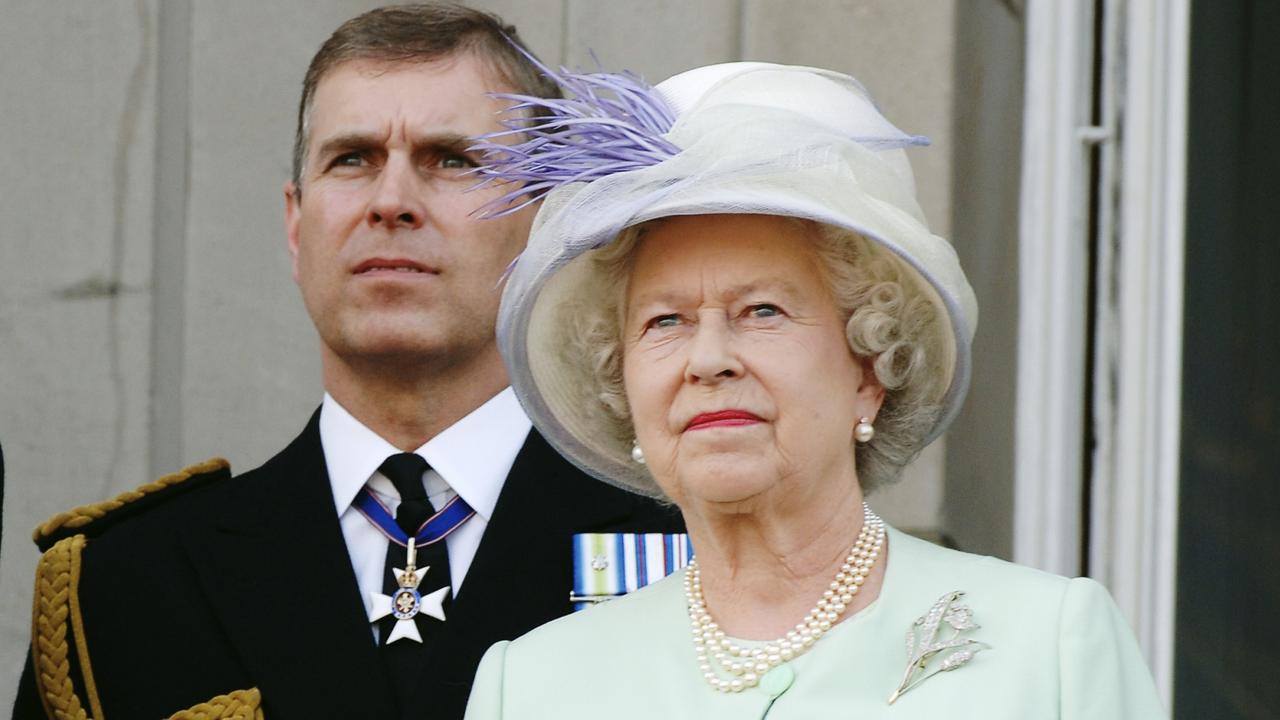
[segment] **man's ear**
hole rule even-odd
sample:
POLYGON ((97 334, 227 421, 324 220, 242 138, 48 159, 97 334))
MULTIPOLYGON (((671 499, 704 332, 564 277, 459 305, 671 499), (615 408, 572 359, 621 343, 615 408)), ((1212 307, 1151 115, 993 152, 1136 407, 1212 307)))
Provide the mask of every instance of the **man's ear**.
POLYGON ((285 207, 285 225, 288 250, 291 257, 293 279, 297 282, 298 276, 299 229, 301 212, 300 208, 301 196, 300 188, 290 179, 284 183, 285 207))

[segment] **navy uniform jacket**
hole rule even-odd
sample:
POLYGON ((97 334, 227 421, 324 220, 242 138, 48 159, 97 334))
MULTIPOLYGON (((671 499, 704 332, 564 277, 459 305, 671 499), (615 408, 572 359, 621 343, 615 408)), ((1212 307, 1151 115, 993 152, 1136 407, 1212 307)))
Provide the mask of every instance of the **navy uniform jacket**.
MULTIPOLYGON (((401 716, 373 640, 334 507, 320 443, 317 413, 302 434, 285 450, 256 470, 233 478, 223 462, 196 467, 188 480, 130 503, 87 526, 51 528, 40 541, 43 550, 64 539, 44 560, 84 538, 77 595, 84 636, 66 630, 70 683, 45 663, 46 683, 73 689, 88 716, 96 716, 86 698, 96 694, 104 717, 161 719, 219 696, 259 706, 265 718, 461 718, 480 656, 496 641, 510 639, 570 611, 569 593, 573 586, 571 537, 578 532, 680 532, 676 511, 590 479, 557 455, 534 429, 520 450, 442 633, 430 647, 417 701, 401 716), (83 671, 87 654, 92 679, 83 671)), ((29 657, 15 708, 15 718, 45 717, 29 657)))

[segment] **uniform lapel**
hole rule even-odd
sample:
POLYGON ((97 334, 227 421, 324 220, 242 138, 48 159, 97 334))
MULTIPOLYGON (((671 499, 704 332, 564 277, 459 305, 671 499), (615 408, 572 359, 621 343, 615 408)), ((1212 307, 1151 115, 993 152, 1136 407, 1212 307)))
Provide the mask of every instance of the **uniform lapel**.
POLYGON ((439 717, 461 717, 479 658, 495 641, 517 637, 532 628, 570 612, 569 594, 572 588, 572 534, 624 526, 634 513, 637 500, 587 477, 559 456, 534 429, 522 448, 502 489, 498 502, 439 639, 424 670, 423 690, 413 706, 421 710, 432 707, 440 712, 439 717))
POLYGON ((266 465, 244 477, 240 489, 205 536, 190 536, 187 547, 205 590, 249 674, 260 689, 268 717, 393 717, 392 694, 377 654, 333 503, 319 438, 318 412, 298 439, 266 465))
POLYGON ((570 610, 569 595, 572 585, 572 534, 623 524, 631 517, 635 506, 633 498, 587 477, 558 455, 535 430, 530 434, 511 471, 456 603, 467 611, 485 613, 499 611, 523 628, 522 620, 535 620, 549 613, 556 617, 570 610), (505 596, 503 591, 518 591, 523 597, 505 596), (537 603, 529 604, 529 593, 536 593, 537 603))

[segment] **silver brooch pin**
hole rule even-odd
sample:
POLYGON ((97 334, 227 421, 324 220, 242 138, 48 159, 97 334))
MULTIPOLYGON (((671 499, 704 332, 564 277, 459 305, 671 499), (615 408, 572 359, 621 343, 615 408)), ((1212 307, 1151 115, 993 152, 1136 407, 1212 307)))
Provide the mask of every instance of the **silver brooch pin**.
POLYGON ((893 704, 901 695, 938 673, 952 671, 965 665, 979 652, 992 646, 974 639, 959 637, 961 633, 980 628, 973 620, 973 613, 970 608, 954 603, 965 594, 961 591, 953 591, 942 596, 925 615, 915 620, 907 633, 907 648, 908 664, 900 684, 888 699, 888 704, 893 704), (950 627, 951 633, 945 633, 943 625, 950 627), (940 662, 929 668, 940 657, 940 662), (940 634, 947 635, 939 639, 940 634))

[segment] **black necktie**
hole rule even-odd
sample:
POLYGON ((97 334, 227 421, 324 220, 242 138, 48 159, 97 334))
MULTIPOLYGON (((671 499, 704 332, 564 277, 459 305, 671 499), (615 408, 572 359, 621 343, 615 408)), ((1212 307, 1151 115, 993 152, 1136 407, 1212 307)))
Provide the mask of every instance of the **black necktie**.
MULTIPOLYGON (((396 620, 392 615, 380 622, 380 649, 402 708, 408 707, 417 684, 422 676, 427 655, 427 646, 441 629, 441 621, 421 613, 413 620, 417 625, 424 643, 403 639, 391 644, 385 643, 396 620)), ((400 453, 388 457, 378 470, 395 485, 402 499, 396 513, 396 524, 410 537, 414 536, 422 525, 435 511, 426 494, 423 477, 429 466, 425 459, 413 453, 400 453)), ((416 549, 416 568, 427 573, 417 588, 424 595, 450 584, 449 562, 445 542, 441 541, 416 549)), ((399 587, 392 569, 405 569, 407 557, 407 548, 390 541, 384 567, 383 592, 391 596, 399 587)), ((446 617, 450 605, 447 599, 445 603, 446 617)))

